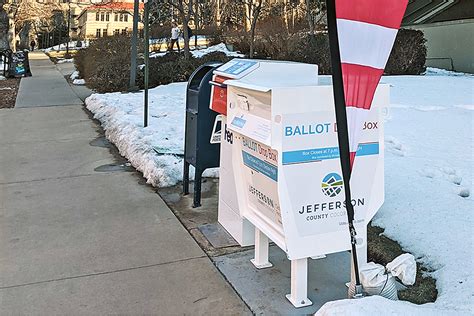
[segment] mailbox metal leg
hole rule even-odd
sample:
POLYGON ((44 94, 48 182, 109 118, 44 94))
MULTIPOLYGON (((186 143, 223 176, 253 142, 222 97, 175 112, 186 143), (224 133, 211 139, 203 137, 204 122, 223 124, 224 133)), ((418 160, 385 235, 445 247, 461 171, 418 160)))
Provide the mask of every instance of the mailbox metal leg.
POLYGON ((194 190, 193 204, 193 208, 200 207, 201 205, 201 190, 202 174, 204 170, 197 168, 195 170, 194 190))
POLYGON ((183 180, 183 194, 185 195, 189 194, 189 168, 190 164, 184 160, 183 180))
POLYGON ((267 236, 257 228, 255 226, 255 258, 251 260, 252 264, 258 269, 268 268, 274 266, 268 261, 269 251, 269 241, 267 236))
POLYGON ((286 298, 297 308, 308 306, 313 304, 308 298, 307 295, 307 258, 302 258, 304 259, 291 260, 291 293, 286 295, 286 298))

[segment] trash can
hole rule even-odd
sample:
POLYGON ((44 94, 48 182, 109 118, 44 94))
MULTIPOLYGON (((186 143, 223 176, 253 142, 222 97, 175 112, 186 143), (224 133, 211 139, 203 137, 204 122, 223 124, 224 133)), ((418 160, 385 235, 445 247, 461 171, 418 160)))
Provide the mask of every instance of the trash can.
POLYGON ((184 157, 183 188, 183 194, 189 194, 189 166, 193 164, 195 172, 193 207, 199 207, 201 204, 201 186, 202 174, 206 168, 219 167, 220 148, 220 144, 216 141, 211 142, 211 136, 214 129, 214 122, 218 114, 209 108, 209 104, 211 89, 209 82, 212 78, 213 70, 222 64, 219 63, 207 63, 194 71, 188 82, 186 96, 186 115, 184 157))
POLYGON ((28 51, 17 51, 19 52, 12 53, 10 58, 9 59, 9 76, 12 77, 23 77, 32 76, 29 63, 29 58, 28 51))

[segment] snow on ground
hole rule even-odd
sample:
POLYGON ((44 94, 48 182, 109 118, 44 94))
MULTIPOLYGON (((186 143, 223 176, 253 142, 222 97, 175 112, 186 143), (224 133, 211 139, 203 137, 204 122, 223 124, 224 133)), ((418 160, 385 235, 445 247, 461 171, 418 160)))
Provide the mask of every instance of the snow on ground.
POLYGON ((390 315, 395 316, 402 315, 411 316, 415 315, 444 316, 459 316, 459 313, 455 311, 440 310, 432 304, 417 305, 403 301, 394 301, 378 296, 373 296, 360 299, 349 299, 330 302, 325 304, 316 314, 316 316, 363 316, 372 315, 376 316, 385 315, 390 315))
MULTIPOLYGON (((400 242, 403 248, 433 270, 431 274, 437 281, 439 296, 435 303, 418 306, 404 302, 394 302, 379 298, 367 298, 360 300, 346 300, 328 303, 321 311, 325 315, 350 315, 385 314, 432 315, 433 309, 446 316, 449 310, 464 316, 473 312, 474 282, 472 277, 473 255, 474 200, 473 173, 474 76, 429 69, 426 76, 385 76, 381 81, 391 84, 391 106, 386 124, 386 174, 385 203, 374 219, 374 224, 383 227, 387 236, 400 242)), ((168 154, 159 155, 154 152, 153 146, 161 152, 183 154, 183 144, 186 83, 175 83, 150 90, 150 116, 149 127, 143 129, 143 94, 94 94, 86 100, 87 106, 102 123, 108 139, 115 143, 123 155, 155 186, 166 186, 176 184, 182 177, 182 159, 177 156, 168 154)))
POLYGON ((74 80, 79 78, 79 71, 75 70, 70 76, 70 79, 73 80, 74 80))
POLYGON ((2 75, 0 75, 0 80, 7 80, 5 79, 7 78, 2 75))
POLYGON ((198 50, 192 51, 191 53, 194 57, 198 58, 203 56, 212 52, 222 52, 226 54, 227 56, 236 57, 244 57, 244 55, 239 53, 230 51, 224 43, 220 43, 220 44, 208 47, 209 48, 198 50))
MULTIPOLYGON (((102 124, 108 139, 116 145, 122 155, 126 157, 136 169, 142 172, 148 183, 160 187, 173 185, 182 179, 183 164, 181 156, 184 152, 185 98, 186 83, 173 83, 168 85, 160 86, 149 91, 149 126, 143 129, 143 93, 123 94, 119 93, 95 94, 86 99, 86 106, 102 124), (156 149, 160 154, 155 153, 156 149)), ((213 169, 204 174, 208 176, 216 176, 217 172, 213 169)))
POLYGON ((85 85, 85 80, 83 79, 74 79, 72 83, 75 85, 85 85))
MULTIPOLYGON (((214 52, 220 52, 224 53, 228 56, 233 57, 244 57, 244 55, 237 52, 234 52, 230 51, 224 43, 220 43, 220 44, 208 47, 209 48, 195 50, 191 50, 192 57, 199 58, 207 54, 214 52)), ((167 54, 167 52, 155 52, 150 54, 150 58, 152 58, 161 57, 167 54)))
POLYGON ((74 61, 74 59, 72 58, 68 59, 59 59, 57 60, 57 64, 68 63, 73 63, 74 61))
MULTIPOLYGON (((473 158, 474 90, 474 76, 433 69, 428 69, 426 76, 386 76, 381 81, 391 84, 391 107, 386 125, 386 172, 385 203, 373 220, 373 224, 385 228, 385 235, 398 241, 402 247, 416 256, 418 260, 435 271, 431 274, 437 281, 438 299, 434 304, 425 304, 437 310, 438 314, 447 315, 449 311, 455 311, 460 315, 472 315, 474 298, 474 280, 472 276, 474 249, 473 238, 474 216, 473 158)), ((402 302, 386 301, 380 309, 374 300, 364 299, 360 301, 349 300, 329 303, 321 310, 320 315, 352 315, 382 314, 433 315, 433 311, 402 302)))
MULTIPOLYGON (((89 46, 89 41, 70 41, 68 44, 69 48, 72 49, 80 49, 89 46), (80 42, 80 47, 77 46, 78 42, 80 42)), ((45 52, 56 51, 62 50, 66 50, 66 43, 61 43, 63 44, 56 45, 42 50, 45 52)))

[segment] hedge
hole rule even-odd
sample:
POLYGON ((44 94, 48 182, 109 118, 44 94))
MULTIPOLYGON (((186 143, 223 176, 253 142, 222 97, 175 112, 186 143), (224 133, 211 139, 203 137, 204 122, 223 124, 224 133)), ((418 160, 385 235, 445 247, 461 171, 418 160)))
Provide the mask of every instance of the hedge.
MULTIPOLYGON (((266 59, 295 61, 299 62, 317 64, 319 67, 319 74, 331 74, 331 69, 329 42, 327 33, 318 33, 314 35, 309 35, 306 33, 297 33, 288 35, 278 25, 274 25, 274 30, 258 36, 255 42, 256 57, 266 59)), ((408 29, 400 29, 398 33, 391 53, 385 69, 385 74, 392 75, 411 74, 416 75, 425 72, 426 51, 425 40, 421 31, 408 29)), ((240 35, 230 39, 231 43, 244 53, 249 54, 248 39, 240 35)))
MULTIPOLYGON (((76 69, 85 80, 88 87, 98 92, 124 91, 128 89, 130 69, 130 37, 124 36, 113 36, 97 39, 87 48, 79 50, 75 58, 76 69)), ((256 50, 258 58, 280 60, 285 60, 316 64, 318 64, 320 74, 331 74, 331 69, 329 43, 327 34, 321 33, 310 35, 303 33, 284 35, 276 31, 259 38, 256 42, 256 50)), ((410 74, 416 75, 425 72, 426 51, 425 40, 421 31, 405 29, 401 29, 398 34, 384 73, 391 75, 410 74)), ((200 58, 193 58, 185 59, 182 53, 169 52, 164 56, 150 59, 150 87, 181 81, 187 81, 189 77, 196 68, 209 61, 226 62, 231 59, 223 53, 217 52, 206 55, 200 58)), ((143 86, 143 72, 137 71, 137 85, 143 86)), ((245 41, 240 37, 233 37, 240 42, 236 46, 244 48, 245 41)), ((143 63, 143 59, 139 58, 139 64, 143 63)))
POLYGON ((130 44, 130 37, 126 36, 112 36, 105 37, 92 41, 89 47, 79 50, 74 59, 75 66, 81 77, 85 79, 86 85, 90 88, 100 93, 116 91, 126 91, 129 83, 130 67, 130 57, 131 53, 130 44))

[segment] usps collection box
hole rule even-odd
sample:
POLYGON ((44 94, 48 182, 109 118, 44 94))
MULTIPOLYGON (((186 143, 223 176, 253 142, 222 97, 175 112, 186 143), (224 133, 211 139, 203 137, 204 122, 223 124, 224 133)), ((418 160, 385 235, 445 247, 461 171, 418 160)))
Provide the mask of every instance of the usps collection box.
MULTIPOLYGON (((351 246, 345 206, 345 197, 340 163, 332 86, 330 77, 318 77, 317 66, 297 63, 244 60, 240 59, 217 69, 215 73, 219 78, 226 95, 226 131, 232 135, 232 145, 221 147, 228 153, 221 153, 221 167, 232 168, 232 179, 224 179, 230 172, 221 173, 220 195, 226 195, 229 188, 236 198, 231 209, 233 214, 241 217, 239 221, 220 221, 228 217, 219 215, 219 221, 233 236, 239 231, 238 241, 254 232, 255 257, 252 261, 258 269, 272 266, 268 259, 268 241, 272 241, 286 253, 292 268, 291 292, 287 297, 296 308, 312 304, 307 297, 307 257, 322 257, 327 254, 349 250, 351 246), (233 72, 229 76, 226 71, 233 72)), ((380 84, 377 89, 372 108, 360 132, 361 137, 351 178, 352 200, 355 210, 355 225, 358 233, 359 263, 367 262, 366 226, 384 202, 384 141, 382 109, 389 105, 389 85, 380 84)), ((219 205, 219 214, 224 210, 219 205)))

